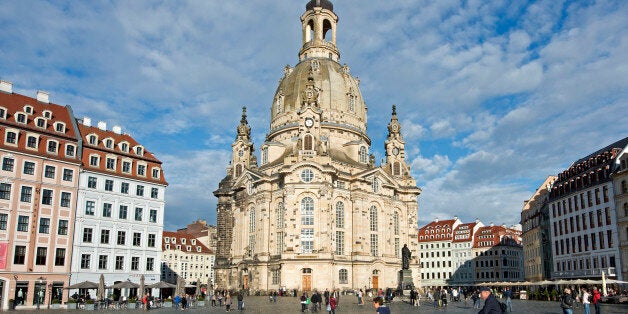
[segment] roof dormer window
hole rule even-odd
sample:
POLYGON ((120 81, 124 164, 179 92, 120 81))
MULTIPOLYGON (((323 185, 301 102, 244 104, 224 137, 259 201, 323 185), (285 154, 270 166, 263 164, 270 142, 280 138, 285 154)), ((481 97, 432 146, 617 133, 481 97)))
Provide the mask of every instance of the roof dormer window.
POLYGON ((166 237, 164 239, 165 243, 170 243, 170 238, 166 237))
POLYGON ((165 247, 166 250, 169 250, 170 248, 170 244, 166 244, 165 247))
POLYGON ((126 142, 121 142, 119 145, 121 151, 125 152, 126 153, 130 152, 129 151, 129 144, 126 142))
POLYGON ((196 239, 192 239, 191 242, 192 245, 196 245, 196 239))
POLYGON ((44 110, 43 113, 44 118, 49 119, 53 118, 52 117, 52 112, 48 110, 44 110))
POLYGON ((55 131, 60 133, 64 133, 65 131, 65 123, 61 122, 56 122, 55 125, 55 131))
POLYGON ((90 134, 89 136, 88 134, 88 141, 90 145, 96 145, 98 141, 98 136, 94 134, 90 134))
POLYGON ((25 105, 23 109, 26 114, 33 114, 33 107, 29 105, 25 105))
POLYGON ((197 251, 197 252, 201 252, 201 247, 199 246, 196 247, 197 251))
POLYGON ((23 113, 17 113, 16 116, 16 122, 21 123, 26 123, 26 115, 23 113))
POLYGON ((152 168, 152 178, 155 179, 159 179, 160 177, 160 169, 156 167, 152 168))
POLYGON ((184 238, 182 238, 181 241, 182 244, 186 244, 186 239, 184 238))
POLYGON ((114 143, 113 139, 109 138, 108 138, 103 142, 105 142, 105 146, 110 149, 114 148, 113 147, 113 143, 114 143))
POLYGON ((143 156, 144 152, 144 150, 142 146, 137 146, 136 145, 135 150, 136 155, 143 156))
POLYGON ((175 237, 172 237, 171 239, 172 243, 176 243, 177 241, 175 237))
POLYGON ((186 246, 187 251, 191 251, 191 246, 187 245, 189 246, 186 246))
POLYGON ((36 126, 40 128, 46 128, 46 119, 39 117, 35 119, 36 126))
POLYGON ((6 108, 2 107, 0 107, 0 119, 6 119, 6 115, 7 111, 6 108))

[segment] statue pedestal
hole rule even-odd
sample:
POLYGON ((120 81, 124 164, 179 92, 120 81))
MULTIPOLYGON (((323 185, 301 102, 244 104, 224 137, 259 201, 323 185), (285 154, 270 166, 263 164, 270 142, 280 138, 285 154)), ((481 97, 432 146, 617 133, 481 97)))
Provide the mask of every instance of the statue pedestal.
POLYGON ((408 269, 403 269, 398 272, 398 284, 399 288, 403 290, 404 294, 405 295, 409 294, 410 289, 414 289, 414 285, 412 277, 412 270, 408 269))

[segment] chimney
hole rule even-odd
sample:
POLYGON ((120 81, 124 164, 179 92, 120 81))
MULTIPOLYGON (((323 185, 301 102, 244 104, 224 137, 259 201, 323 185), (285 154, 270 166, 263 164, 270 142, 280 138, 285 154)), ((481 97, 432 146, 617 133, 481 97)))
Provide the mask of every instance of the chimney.
POLYGON ((454 216, 453 220, 454 218, 454 220, 458 220, 458 216, 454 216))
POLYGON ((117 125, 115 125, 112 127, 112 131, 116 134, 121 134, 121 127, 117 125))
POLYGON ((102 121, 99 121, 98 124, 98 128, 101 130, 105 131, 107 130, 107 126, 106 122, 102 121))
POLYGON ((91 118, 87 117, 84 117, 83 120, 83 124, 86 126, 91 127, 91 118))
POLYGON ((36 97, 39 102, 48 103, 49 103, 49 93, 48 93, 44 91, 37 91, 37 95, 36 97))
POLYGON ((3 80, 0 80, 0 91, 7 93, 12 93, 13 91, 12 89, 13 85, 11 82, 3 80))

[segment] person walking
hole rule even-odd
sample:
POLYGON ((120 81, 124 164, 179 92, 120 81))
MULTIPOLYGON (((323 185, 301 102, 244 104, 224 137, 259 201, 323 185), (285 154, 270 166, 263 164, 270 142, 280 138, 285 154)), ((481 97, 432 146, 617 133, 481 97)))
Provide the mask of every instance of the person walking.
POLYGON ((243 293, 243 291, 240 291, 240 293, 238 293, 238 298, 237 296, 238 304, 238 310, 241 314, 244 308, 243 293))
POLYGON ((337 306, 337 302, 336 299, 333 294, 332 294, 330 298, 329 303, 327 306, 327 308, 328 314, 335 314, 335 310, 337 306))
POLYGON ((181 297, 177 294, 174 299, 173 301, 174 301, 175 310, 179 310, 180 303, 181 301, 181 297))
POLYGON ((227 293, 227 294, 225 298, 225 303, 226 311, 229 312, 230 312, 230 308, 232 303, 232 301, 230 293, 227 293))
POLYGON ((597 314, 601 314, 600 304, 601 302, 601 297, 600 292, 599 292, 597 287, 595 287, 593 288, 593 292, 592 303, 594 304, 595 312, 597 314))
POLYGON ((389 308, 385 305, 383 299, 380 297, 375 297, 373 300, 374 308, 376 309, 376 313, 381 314, 391 314, 391 312, 389 308))
POLYGON ((584 312, 586 314, 590 314, 590 299, 591 295, 586 288, 582 288, 581 290, 582 292, 582 296, 581 298, 583 306, 584 312))
POLYGON ((564 289, 564 293, 561 297, 561 300, 560 305, 563 311, 563 314, 573 314, 573 308, 574 300, 571 294, 571 290, 570 288, 566 288, 564 289))
POLYGON ((512 312, 512 299, 511 301, 512 294, 512 290, 511 292, 510 288, 506 288, 504 292, 504 297, 506 298, 506 302, 507 310, 508 312, 512 312))
POLYGON ((486 287, 481 287, 479 296, 484 300, 484 307, 477 314, 503 314, 501 307, 498 300, 494 296, 490 288, 486 287))
POLYGON ((362 289, 360 289, 357 294, 358 304, 359 305, 363 305, 363 293, 362 289))

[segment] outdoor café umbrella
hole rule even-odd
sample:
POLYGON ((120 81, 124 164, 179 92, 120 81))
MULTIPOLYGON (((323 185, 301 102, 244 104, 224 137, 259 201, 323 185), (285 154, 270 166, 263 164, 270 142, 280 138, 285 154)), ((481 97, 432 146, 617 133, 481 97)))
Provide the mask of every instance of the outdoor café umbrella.
POLYGON ((106 288, 117 289, 123 289, 138 288, 139 286, 139 285, 129 281, 122 281, 108 287, 106 288))
POLYGON ((89 281, 82 281, 84 282, 77 283, 73 285, 67 287, 66 289, 98 289, 98 283, 93 282, 89 281))
POLYGON ((175 288, 178 286, 167 282, 161 281, 154 284, 150 285, 147 286, 147 288, 155 289, 159 289, 160 293, 160 300, 162 297, 161 289, 168 288, 175 288))
POLYGON ((607 295, 606 280, 604 271, 602 271, 602 288, 603 296, 606 296, 607 295))
POLYGON ((145 276, 143 275, 142 274, 140 278, 139 291, 140 291, 139 293, 140 297, 143 297, 145 294, 145 276))
POLYGON ((105 275, 101 274, 99 280, 98 288, 97 293, 97 299, 99 300, 103 300, 105 297, 105 281, 104 276, 105 275))

